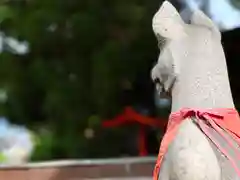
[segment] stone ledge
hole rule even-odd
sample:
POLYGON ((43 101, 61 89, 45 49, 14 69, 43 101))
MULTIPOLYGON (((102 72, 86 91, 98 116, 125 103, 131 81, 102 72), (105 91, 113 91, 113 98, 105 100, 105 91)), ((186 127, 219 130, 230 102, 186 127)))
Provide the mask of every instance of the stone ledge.
POLYGON ((18 179, 19 180, 69 180, 92 179, 99 179, 99 178, 107 180, 119 178, 132 179, 137 177, 143 180, 147 179, 143 177, 152 177, 152 172, 155 164, 156 158, 154 157, 146 157, 144 158, 123 158, 109 159, 87 160, 79 160, 57 161, 52 162, 30 163, 25 165, 15 166, 4 166, 0 168, 0 179, 14 180, 18 179))
POLYGON ((118 158, 98 159, 91 159, 71 160, 66 160, 52 161, 40 162, 34 163, 30 163, 18 165, 0 165, 0 170, 3 169, 16 169, 35 168, 41 168, 56 167, 75 166, 84 166, 101 165, 105 165, 110 164, 114 165, 121 164, 130 164, 149 163, 155 163, 156 161, 156 157, 134 157, 130 158, 118 158))

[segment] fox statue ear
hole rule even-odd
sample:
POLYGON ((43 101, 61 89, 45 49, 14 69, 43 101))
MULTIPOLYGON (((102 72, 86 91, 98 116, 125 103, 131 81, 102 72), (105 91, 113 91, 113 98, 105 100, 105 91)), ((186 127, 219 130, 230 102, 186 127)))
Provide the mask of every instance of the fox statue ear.
POLYGON ((157 37, 160 36, 165 38, 172 39, 182 37, 183 34, 184 36, 184 26, 185 24, 180 15, 174 6, 168 1, 164 1, 158 11, 154 16, 152 22, 153 31, 157 37))
POLYGON ((211 19, 200 10, 195 10, 192 15, 191 20, 191 24, 202 26, 209 28, 213 33, 216 38, 220 40, 221 40, 221 33, 218 28, 211 19))

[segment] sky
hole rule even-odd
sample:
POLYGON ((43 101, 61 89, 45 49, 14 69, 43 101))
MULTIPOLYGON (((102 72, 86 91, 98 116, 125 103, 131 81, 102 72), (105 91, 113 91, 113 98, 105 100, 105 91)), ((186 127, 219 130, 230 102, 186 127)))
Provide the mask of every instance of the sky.
POLYGON ((3 34, 5 33, 0 32, 0 54, 3 50, 7 50, 14 54, 20 54, 18 55, 26 54, 29 50, 29 46, 27 42, 25 41, 19 42, 21 41, 19 41, 14 38, 10 37, 7 37, 3 34))
POLYGON ((240 27, 240 11, 231 4, 229 0, 179 0, 179 2, 183 2, 186 6, 192 10, 197 9, 197 8, 201 9, 201 7, 206 5, 207 7, 207 12, 204 12, 209 15, 213 21, 217 24, 221 31, 225 31, 234 29, 240 27))

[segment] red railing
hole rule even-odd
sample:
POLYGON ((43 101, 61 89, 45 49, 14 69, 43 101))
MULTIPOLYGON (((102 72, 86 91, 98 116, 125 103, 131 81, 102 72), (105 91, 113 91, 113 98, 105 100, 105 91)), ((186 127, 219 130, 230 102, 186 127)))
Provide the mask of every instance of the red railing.
POLYGON ((138 142, 139 156, 144 156, 148 155, 148 153, 146 147, 146 138, 145 126, 151 126, 158 127, 161 129, 165 128, 167 124, 167 120, 165 119, 154 118, 142 115, 135 111, 132 107, 128 106, 127 106, 122 113, 118 115, 112 119, 103 121, 102 126, 106 128, 108 128, 117 127, 122 125, 126 125, 130 123, 135 123, 139 124, 140 128, 139 126, 138 142))

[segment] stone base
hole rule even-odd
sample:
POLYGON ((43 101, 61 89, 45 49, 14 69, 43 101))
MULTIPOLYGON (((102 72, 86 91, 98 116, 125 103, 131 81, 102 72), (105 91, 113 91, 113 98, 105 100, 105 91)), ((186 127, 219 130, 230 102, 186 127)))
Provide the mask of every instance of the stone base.
POLYGON ((6 166, 0 168, 0 179, 9 180, 64 180, 97 179, 107 180, 114 179, 119 179, 132 180, 137 178, 139 180, 150 180, 152 176, 153 169, 155 164, 156 158, 147 157, 145 158, 122 158, 116 159, 98 160, 62 161, 41 163, 37 163, 29 164, 18 166, 6 166))

